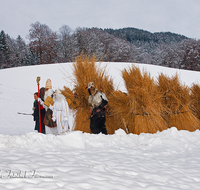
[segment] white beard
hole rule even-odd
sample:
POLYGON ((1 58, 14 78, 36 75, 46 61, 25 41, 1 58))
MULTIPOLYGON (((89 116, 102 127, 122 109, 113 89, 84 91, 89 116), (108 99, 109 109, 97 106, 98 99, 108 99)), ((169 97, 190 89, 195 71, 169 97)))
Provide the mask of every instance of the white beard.
POLYGON ((45 92, 44 99, 45 101, 48 96, 52 97, 53 93, 54 93, 52 89, 49 89, 49 90, 45 92))
POLYGON ((59 101, 65 100, 65 97, 61 94, 54 94, 53 99, 54 102, 59 101))

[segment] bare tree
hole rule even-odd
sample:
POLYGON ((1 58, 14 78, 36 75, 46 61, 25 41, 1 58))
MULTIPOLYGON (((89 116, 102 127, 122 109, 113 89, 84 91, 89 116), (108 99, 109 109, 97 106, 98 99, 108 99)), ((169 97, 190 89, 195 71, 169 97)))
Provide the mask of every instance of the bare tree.
POLYGON ((38 57, 40 61, 40 64, 53 63, 57 61, 57 34, 50 29, 47 25, 37 22, 33 24, 31 24, 31 28, 29 31, 29 35, 30 45, 29 43, 30 48, 38 57))
POLYGON ((59 62, 67 62, 71 61, 73 52, 73 44, 72 35, 73 31, 72 30, 69 26, 65 25, 63 25, 59 30, 59 55, 58 53, 59 58, 59 62))
POLYGON ((182 67, 183 69, 194 70, 200 70, 200 40, 196 40, 190 39, 188 40, 186 40, 180 43, 180 49, 185 52, 184 53, 182 61, 182 67))

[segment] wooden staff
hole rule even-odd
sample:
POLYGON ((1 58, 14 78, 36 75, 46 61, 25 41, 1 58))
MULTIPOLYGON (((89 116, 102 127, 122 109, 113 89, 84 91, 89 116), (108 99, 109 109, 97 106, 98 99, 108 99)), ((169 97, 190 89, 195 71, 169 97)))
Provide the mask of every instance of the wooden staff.
MULTIPOLYGON (((40 134, 41 132, 41 118, 40 105, 40 101, 38 101, 39 117, 39 124, 40 134)), ((39 85, 40 77, 37 77, 36 82, 37 80, 38 90, 38 98, 40 98, 40 90, 39 85)))
POLYGON ((28 115, 32 115, 34 114, 29 114, 25 113, 17 112, 17 114, 28 115))

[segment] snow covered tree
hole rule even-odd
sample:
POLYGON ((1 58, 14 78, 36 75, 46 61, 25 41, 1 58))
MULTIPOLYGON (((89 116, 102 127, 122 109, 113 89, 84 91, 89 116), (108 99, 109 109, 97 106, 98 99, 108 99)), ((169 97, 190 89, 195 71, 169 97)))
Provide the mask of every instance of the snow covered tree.
POLYGON ((72 35, 73 31, 72 30, 69 26, 65 25, 63 25, 59 30, 59 36, 58 34, 59 40, 59 46, 58 44, 59 52, 58 54, 59 58, 58 57, 59 61, 60 62, 67 62, 71 61, 73 53, 72 54, 73 50, 73 44, 72 35))
POLYGON ((74 51, 75 57, 76 57, 81 54, 84 53, 82 54, 87 54, 86 39, 86 34, 87 36, 86 29, 84 28, 77 28, 74 33, 73 38, 75 47, 74 45, 74 51))
POLYGON ((40 63, 39 60, 39 59, 35 53, 29 49, 27 49, 27 51, 25 55, 25 56, 22 61, 22 65, 26 66, 31 65, 38 65, 40 63))
POLYGON ((99 37, 100 31, 100 30, 96 28, 91 28, 93 29, 90 29, 86 31, 87 33, 86 37, 85 44, 87 47, 87 51, 88 55, 92 56, 93 55, 95 54, 99 60, 100 59, 103 57, 103 53, 104 45, 100 39, 99 37))
POLYGON ((0 34, 0 67, 1 69, 7 67, 9 67, 9 62, 10 64, 9 57, 9 48, 7 43, 6 36, 5 32, 2 30, 0 34))
POLYGON ((16 56, 17 66, 24 65, 25 58, 27 53, 27 46, 25 42, 21 37, 19 34, 16 40, 16 53, 15 51, 16 56))
POLYGON ((181 52, 176 43, 173 43, 169 44, 159 44, 157 48, 155 48, 152 52, 152 63, 156 64, 157 65, 165 66, 175 68, 180 68, 180 65, 182 60, 182 56, 181 52))
POLYGON ((196 40, 190 39, 188 40, 184 40, 186 41, 181 42, 179 46, 182 51, 184 51, 184 53, 182 61, 182 67, 183 69, 196 70, 200 71, 200 40, 196 40))

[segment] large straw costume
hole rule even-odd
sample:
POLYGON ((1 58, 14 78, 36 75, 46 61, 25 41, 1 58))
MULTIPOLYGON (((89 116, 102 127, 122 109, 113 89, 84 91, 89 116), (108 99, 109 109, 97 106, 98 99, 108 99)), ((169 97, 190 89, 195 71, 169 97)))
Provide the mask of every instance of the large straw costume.
MULTIPOLYGON (((95 56, 91 57, 85 56, 81 55, 83 56, 78 56, 73 64, 73 74, 74 78, 72 81, 75 87, 72 91, 67 87, 64 87, 64 90, 61 90, 62 93, 70 103, 69 106, 72 110, 74 114, 75 120, 75 125, 74 130, 79 130, 81 131, 90 133, 90 115, 89 110, 91 109, 88 103, 88 99, 89 95, 87 88, 86 88, 89 82, 93 81, 97 89, 98 90, 104 92, 108 99, 107 113, 111 112, 112 108, 109 104, 109 98, 110 94, 114 91, 113 83, 111 79, 105 74, 105 68, 103 69, 100 68, 95 61, 95 56)), ((106 117, 106 123, 107 133, 109 134, 113 134, 115 130, 119 128, 118 124, 116 120, 116 116, 111 115, 107 114, 106 117)))
POLYGON ((127 90, 127 94, 120 91, 113 92, 111 98, 110 96, 110 101, 113 106, 114 112, 124 118, 122 125, 124 122, 129 133, 133 133, 137 134, 144 133, 156 133, 157 131, 161 131, 167 129, 166 123, 161 116, 161 94, 157 92, 157 88, 154 82, 149 73, 145 72, 141 73, 140 69, 134 66, 127 69, 122 70, 122 75, 127 90))
POLYGON ((194 131, 200 128, 200 124, 197 118, 193 115, 191 110, 190 108, 191 104, 189 94, 189 88, 181 84, 179 78, 177 74, 171 78, 162 74, 160 74, 158 78, 158 90, 163 94, 162 103, 162 104, 164 108, 162 113, 163 117, 166 121, 168 123, 168 127, 175 127, 179 130, 183 130, 194 131))

